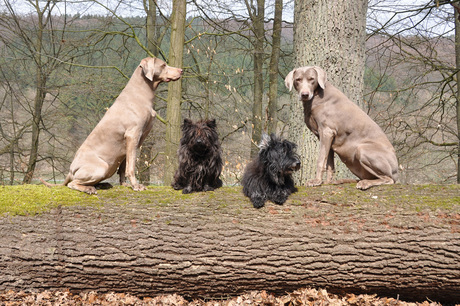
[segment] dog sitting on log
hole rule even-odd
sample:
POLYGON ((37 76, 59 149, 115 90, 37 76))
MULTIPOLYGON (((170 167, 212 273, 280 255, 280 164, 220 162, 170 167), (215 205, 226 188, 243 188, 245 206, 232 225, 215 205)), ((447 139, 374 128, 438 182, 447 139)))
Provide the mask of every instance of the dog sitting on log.
POLYGON ((188 119, 184 119, 182 127, 182 136, 178 152, 179 166, 175 174, 172 186, 175 190, 181 190, 185 194, 202 191, 211 191, 222 186, 222 182, 219 177, 221 173, 223 165, 221 154, 221 149, 217 131, 216 120, 201 120, 195 123, 188 119))
POLYGON ((287 140, 283 140, 272 134, 270 136, 263 134, 259 146, 260 150, 258 156, 248 164, 244 172, 242 182, 244 195, 249 197, 255 208, 259 208, 263 207, 266 201, 269 200, 280 205, 286 201, 289 195, 297 191, 292 177, 292 173, 300 169, 300 160, 295 151, 297 145, 287 140))
MULTIPOLYGON (((323 182, 323 172, 327 170, 326 183, 331 183, 334 171, 334 151, 350 170, 354 174, 361 180, 355 186, 359 189, 364 190, 374 186, 385 184, 394 184, 398 177, 398 163, 394 148, 381 128, 362 110, 327 80, 326 72, 322 68, 315 66, 307 66, 294 69, 285 77, 285 85, 290 90, 295 89, 304 108, 304 119, 307 126, 318 138, 320 143, 320 149, 317 164, 317 171, 315 179, 307 181, 306 186, 320 186, 323 182)), ((340 183, 339 180, 332 183, 340 183)))

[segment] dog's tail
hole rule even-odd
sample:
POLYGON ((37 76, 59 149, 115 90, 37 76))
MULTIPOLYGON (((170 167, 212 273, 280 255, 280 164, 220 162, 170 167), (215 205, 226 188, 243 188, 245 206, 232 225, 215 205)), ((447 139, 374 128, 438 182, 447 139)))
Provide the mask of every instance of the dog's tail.
POLYGON ((71 178, 70 173, 69 173, 66 178, 64 182, 61 184, 53 184, 49 183, 43 179, 41 178, 38 179, 44 184, 44 185, 48 187, 63 186, 67 186, 67 185, 71 180, 71 178))
POLYGON ((339 180, 335 180, 330 183, 333 185, 345 184, 352 183, 356 183, 359 181, 355 179, 341 179, 339 180))

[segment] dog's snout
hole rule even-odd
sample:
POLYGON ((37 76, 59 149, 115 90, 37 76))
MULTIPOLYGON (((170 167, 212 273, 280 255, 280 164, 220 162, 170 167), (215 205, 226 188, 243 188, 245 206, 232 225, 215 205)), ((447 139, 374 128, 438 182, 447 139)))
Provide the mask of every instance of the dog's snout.
POLYGON ((300 94, 302 100, 308 100, 312 97, 311 96, 310 92, 306 91, 302 92, 300 94))
POLYGON ((184 70, 179 68, 179 73, 182 75, 184 71, 182 71, 184 70))
POLYGON ((301 163, 299 160, 296 160, 293 164, 293 169, 296 171, 300 169, 301 163))

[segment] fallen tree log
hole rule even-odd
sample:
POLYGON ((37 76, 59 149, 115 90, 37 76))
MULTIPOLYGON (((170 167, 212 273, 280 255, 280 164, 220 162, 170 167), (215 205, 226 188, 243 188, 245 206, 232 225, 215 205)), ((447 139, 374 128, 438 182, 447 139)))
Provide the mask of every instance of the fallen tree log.
POLYGON ((66 206, 59 193, 76 193, 66 188, 46 189, 42 186, 36 186, 55 207, 38 215, 21 216, 3 215, 0 219, 0 290, 70 290, 76 292, 88 290, 126 292, 140 296, 175 293, 190 297, 217 297, 240 294, 249 290, 266 290, 277 294, 303 287, 322 287, 334 292, 373 293, 409 300, 460 301, 460 186, 409 186, 401 185, 378 187, 365 192, 355 190, 354 185, 301 188, 282 207, 268 202, 263 209, 254 209, 248 200, 242 196, 240 188, 222 188, 213 192, 184 195, 167 187, 152 187, 144 192, 134 192, 123 186, 100 192, 97 198, 78 193, 81 203, 90 198, 95 204, 66 206))

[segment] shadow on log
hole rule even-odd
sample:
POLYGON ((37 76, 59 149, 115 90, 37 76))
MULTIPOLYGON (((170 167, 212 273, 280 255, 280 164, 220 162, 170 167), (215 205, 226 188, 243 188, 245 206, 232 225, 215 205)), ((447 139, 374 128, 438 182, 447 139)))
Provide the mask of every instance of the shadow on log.
MULTIPOLYGON (((214 192, 184 195, 167 187, 151 187, 145 192, 134 192, 127 188, 119 187, 99 192, 97 206, 67 206, 63 205, 36 216, 4 216, 0 218, 0 290, 56 290, 69 289, 74 292, 93 290, 100 292, 127 292, 140 296, 175 293, 188 297, 219 297, 238 294, 252 290, 266 290, 277 294, 308 286, 325 288, 333 292, 375 293, 407 300, 431 300, 443 302, 460 301, 460 221, 460 186, 431 187, 395 185, 375 188, 365 192, 355 190, 353 185, 312 188, 302 188, 281 207, 268 202, 263 209, 256 210, 248 200, 242 196, 240 188, 222 188, 214 192)), ((63 188, 54 188, 52 192, 76 192, 63 188)), ((84 199, 88 195, 78 194, 84 199)))

